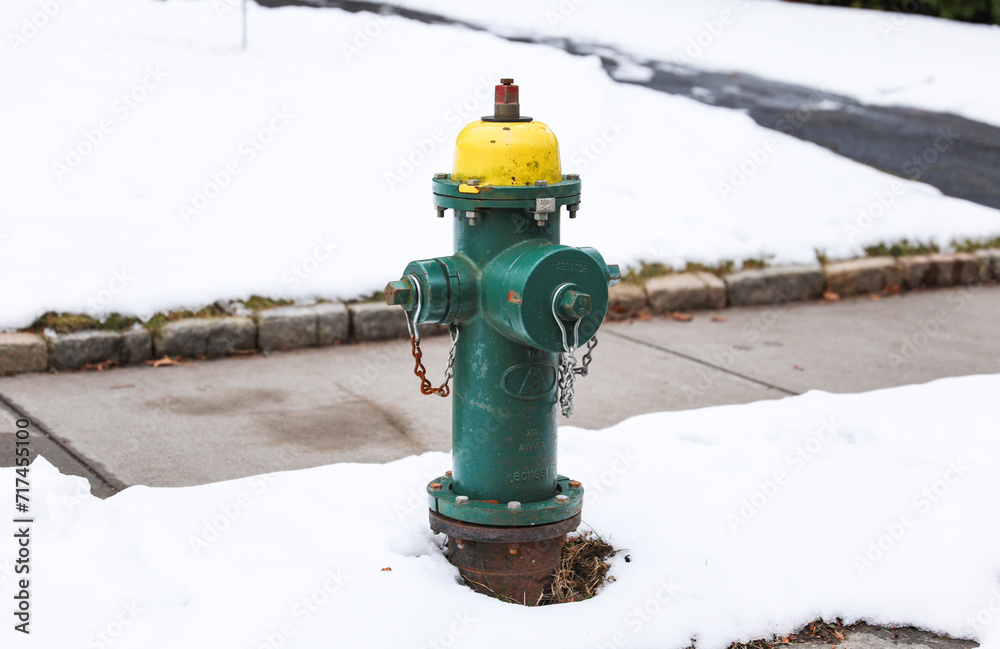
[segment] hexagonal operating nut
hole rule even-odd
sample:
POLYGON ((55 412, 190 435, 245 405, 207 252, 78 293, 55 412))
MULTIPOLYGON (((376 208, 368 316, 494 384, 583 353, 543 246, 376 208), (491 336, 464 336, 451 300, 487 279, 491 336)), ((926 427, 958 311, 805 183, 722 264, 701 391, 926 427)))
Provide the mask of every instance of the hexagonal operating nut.
POLYGON ((572 289, 564 289, 561 296, 557 302, 557 308, 560 315, 563 319, 570 320, 576 320, 585 316, 591 312, 593 308, 591 295, 572 289))
POLYGON ((386 303, 390 305, 400 305, 406 310, 410 309, 413 299, 413 288, 407 280, 402 279, 390 282, 385 286, 384 295, 386 303))
POLYGON ((621 271, 619 265, 608 265, 609 279, 608 287, 612 287, 618 285, 622 278, 621 271))

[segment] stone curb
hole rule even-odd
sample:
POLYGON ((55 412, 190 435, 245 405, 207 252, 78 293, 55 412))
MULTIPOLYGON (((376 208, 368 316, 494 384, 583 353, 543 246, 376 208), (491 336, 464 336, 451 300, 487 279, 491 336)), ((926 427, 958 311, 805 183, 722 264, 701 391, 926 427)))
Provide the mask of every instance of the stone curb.
MULTIPOLYGON (((380 302, 348 304, 351 320, 353 337, 360 342, 377 341, 409 337, 405 315, 401 308, 380 302)), ((419 326, 420 336, 432 336, 447 333, 447 327, 434 324, 424 324, 419 326)))
POLYGON ((258 348, 263 351, 287 350, 330 345, 348 341, 350 333, 350 313, 344 304, 322 304, 306 307, 291 306, 262 311, 257 315, 258 337, 258 348))
POLYGON ((672 274, 653 278, 646 282, 645 288, 649 301, 649 305, 654 313, 667 314, 677 311, 692 309, 718 309, 726 306, 726 286, 724 281, 712 274, 698 271, 672 274))
POLYGON ((897 291, 901 288, 902 272, 896 260, 890 257, 875 257, 827 264, 824 268, 826 279, 826 289, 842 296, 850 296, 887 291, 897 291))
MULTIPOLYGON (((251 317, 194 318, 167 323, 154 334, 141 327, 121 333, 94 330, 48 337, 31 333, 0 333, 0 376, 39 371, 75 369, 102 363, 137 364, 163 355, 212 358, 253 350, 265 352, 407 337, 406 323, 402 310, 377 302, 352 304, 328 303, 263 310, 251 317)), ((874 257, 831 263, 821 266, 785 266, 736 272, 722 279, 708 272, 683 272, 652 278, 641 284, 624 282, 610 289, 608 320, 625 319, 650 313, 667 314, 679 311, 769 304, 816 299, 831 291, 841 296, 966 285, 989 280, 1000 280, 1000 249, 986 249, 971 253, 935 254, 897 258, 874 257)), ((421 336, 447 334, 447 328, 440 325, 420 325, 421 336)))
POLYGON ((739 272, 726 277, 727 303, 731 306, 744 306, 780 303, 820 298, 825 290, 826 282, 822 267, 818 266, 785 266, 739 272))
POLYGON ((982 279, 996 279, 1000 280, 1000 250, 996 249, 989 249, 985 250, 980 250, 975 253, 978 261, 982 279))
POLYGON ((621 282, 609 290, 609 303, 608 318, 614 320, 625 319, 649 308, 649 296, 644 286, 626 282, 621 282))
POLYGON ((212 358, 231 355, 237 350, 252 350, 256 346, 257 328, 252 318, 236 316, 214 318, 195 318, 169 322, 161 327, 153 337, 154 352, 156 356, 175 356, 212 358))
POLYGON ((120 333, 101 331, 84 331, 76 333, 56 336, 49 339, 49 351, 48 366, 55 369, 76 369, 88 364, 94 364, 106 362, 120 362, 122 346, 122 337, 120 333))
MULTIPOLYGON (((400 309, 381 303, 364 303, 347 305, 340 303, 322 303, 317 305, 280 307, 258 312, 253 318, 238 316, 211 318, 191 318, 167 323, 154 333, 144 328, 136 328, 125 332, 87 331, 49 337, 31 333, 0 333, 0 376, 48 370, 73 370, 103 363, 125 365, 142 363, 155 357, 172 356, 204 358, 217 358, 255 349, 264 352, 326 346, 350 342, 394 339, 407 336, 405 317, 400 309)), ((439 325, 420 325, 421 336, 447 334, 447 328, 439 325)))
POLYGON ((39 335, 30 333, 0 333, 0 376, 29 372, 42 371, 46 369, 48 362, 48 354, 45 338, 39 335))

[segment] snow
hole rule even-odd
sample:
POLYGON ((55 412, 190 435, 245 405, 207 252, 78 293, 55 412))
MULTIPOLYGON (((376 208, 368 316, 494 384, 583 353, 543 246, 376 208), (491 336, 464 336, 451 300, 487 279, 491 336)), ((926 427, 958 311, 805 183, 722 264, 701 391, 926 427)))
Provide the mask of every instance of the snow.
POLYGON ((972 24, 907 14, 818 6, 771 0, 665 0, 558 0, 541 3, 531 0, 513 0, 499 4, 464 3, 457 0, 402 0, 397 4, 461 19, 499 33, 537 37, 567 38, 578 44, 610 47, 639 60, 681 64, 699 69, 746 72, 778 81, 820 88, 873 104, 911 106, 960 115, 1000 126, 1000 44, 1000 26, 972 24))
POLYGON ((549 124, 560 138, 564 171, 583 174, 583 207, 577 220, 564 222, 564 244, 597 245, 610 263, 660 262, 671 266, 765 257, 771 263, 815 263, 817 249, 832 259, 863 255, 863 246, 905 238, 947 246, 952 240, 1000 234, 997 211, 944 196, 928 185, 896 179, 819 147, 761 128, 746 115, 612 81, 594 57, 575 57, 551 47, 517 43, 459 27, 425 25, 399 18, 295 7, 271 10, 249 4, 250 49, 240 52, 238 11, 224 1, 74 0, 60 3, 40 29, 27 28, 42 10, 35 0, 6 0, 0 8, 0 34, 33 34, 22 43, 8 39, 0 83, 10 91, 1 128, 5 154, 0 159, 0 330, 23 327, 46 310, 141 316, 259 294, 296 300, 356 298, 379 290, 411 260, 451 254, 451 223, 434 217, 428 181, 434 172, 449 170, 454 137, 465 123, 491 111, 492 85, 502 76, 513 76, 521 86, 523 111, 549 124), (586 110, 573 97, 588 87, 586 110))
MULTIPOLYGON (((853 395, 814 392, 781 400, 634 417, 604 431, 561 428, 559 472, 582 480, 586 489, 584 522, 622 550, 611 567, 615 579, 593 600, 532 610, 489 599, 461 586, 427 525, 424 484, 448 465, 448 455, 434 452, 382 465, 341 464, 185 488, 132 487, 104 501, 91 497, 82 478, 63 475, 41 458, 32 466, 32 635, 26 639, 4 624, 4 647, 190 647, 305 648, 321 646, 410 647, 610 646, 681 648, 697 637, 699 649, 725 648, 732 641, 786 633, 818 617, 885 624, 915 624, 932 631, 979 639, 984 647, 1000 647, 1000 559, 995 551, 1000 525, 997 421, 1000 402, 983 397, 1000 391, 1000 376, 971 376, 853 395)), ((0 572, 0 598, 10 603, 15 585, 9 561, 0 572)), ((5 527, 0 534, 0 556, 12 557, 12 532, 5 527)), ((13 483, 13 468, 4 468, 0 482, 13 483)))

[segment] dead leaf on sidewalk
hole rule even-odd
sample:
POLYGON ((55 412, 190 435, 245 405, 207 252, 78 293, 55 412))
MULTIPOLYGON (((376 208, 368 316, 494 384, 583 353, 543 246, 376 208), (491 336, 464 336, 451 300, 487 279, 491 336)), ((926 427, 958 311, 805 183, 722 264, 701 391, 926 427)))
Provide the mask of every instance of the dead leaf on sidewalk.
POLYGON ((872 292, 869 296, 871 300, 876 301, 881 300, 881 296, 877 294, 873 293, 872 292))
POLYGON ((713 314, 711 318, 712 322, 724 322, 728 319, 724 316, 713 314))
POLYGON ((110 360, 96 363, 88 363, 80 367, 81 371, 90 371, 94 370, 98 371, 102 371, 111 367, 116 367, 120 366, 120 362, 110 360))
POLYGON ((392 571, 392 568, 390 567, 386 567, 381 570, 383 571, 392 571))
POLYGON ((151 365, 155 368, 163 366, 190 365, 188 363, 181 361, 179 356, 172 358, 168 356, 161 357, 163 358, 152 360, 147 360, 146 363, 151 365))
POLYGON ((689 314, 678 312, 672 312, 669 316, 673 319, 682 322, 687 322, 691 321, 693 317, 689 314))
POLYGON ((823 299, 831 302, 836 301, 840 301, 841 297, 836 291, 824 291, 823 296, 822 294, 823 299))
POLYGON ((795 370, 802 371, 804 371, 804 368, 801 366, 796 364, 796 365, 793 366, 795 370))

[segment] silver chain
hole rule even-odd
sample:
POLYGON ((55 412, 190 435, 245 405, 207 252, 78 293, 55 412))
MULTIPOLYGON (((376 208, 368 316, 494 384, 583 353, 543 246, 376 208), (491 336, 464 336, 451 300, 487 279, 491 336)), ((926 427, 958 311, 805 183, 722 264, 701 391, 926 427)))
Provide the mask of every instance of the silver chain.
POLYGON ((589 370, 589 366, 592 361, 592 354, 593 350, 597 345, 598 343, 596 335, 588 341, 586 351, 582 358, 582 366, 578 368, 574 368, 574 372, 582 377, 587 377, 589 370))
POLYGON ((557 296, 562 289, 570 284, 566 283, 556 288, 552 302, 552 312, 561 332, 564 353, 559 354, 558 381, 558 399, 563 416, 570 418, 573 412, 574 387, 576 375, 583 377, 587 376, 592 358, 592 350, 597 344, 596 336, 588 341, 581 368, 576 367, 577 361, 575 353, 579 346, 579 329, 583 318, 577 319, 573 331, 573 341, 570 345, 566 328, 556 309, 557 296))
POLYGON ((558 381, 559 393, 558 397, 562 414, 568 418, 572 415, 574 406, 573 402, 574 396, 574 385, 576 373, 575 369, 576 359, 572 351, 559 355, 559 376, 558 381))
POLYGON ((448 387, 450 382, 454 375, 454 366, 457 344, 459 337, 459 329, 458 324, 453 322, 448 325, 448 327, 452 342, 449 352, 446 369, 444 373, 445 379, 442 387, 448 387))

